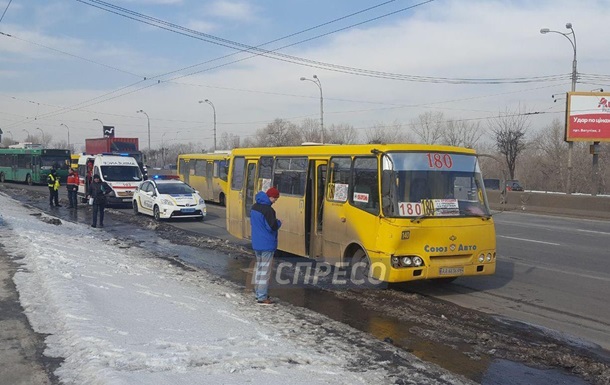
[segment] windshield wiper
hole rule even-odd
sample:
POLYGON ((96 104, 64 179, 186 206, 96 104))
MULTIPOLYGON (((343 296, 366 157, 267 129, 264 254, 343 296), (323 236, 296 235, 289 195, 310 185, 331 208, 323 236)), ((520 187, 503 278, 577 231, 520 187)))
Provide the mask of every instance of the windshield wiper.
POLYGON ((412 224, 413 223, 417 223, 421 222, 422 219, 431 218, 430 216, 421 215, 416 217, 415 217, 411 219, 412 224))

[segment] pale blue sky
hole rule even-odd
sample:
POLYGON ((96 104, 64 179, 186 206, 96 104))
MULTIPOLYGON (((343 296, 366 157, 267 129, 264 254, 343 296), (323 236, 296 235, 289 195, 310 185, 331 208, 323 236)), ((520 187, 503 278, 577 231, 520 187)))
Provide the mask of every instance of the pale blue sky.
MULTIPOLYGON (((212 99, 217 111, 218 131, 247 136, 279 117, 298 124, 305 118, 319 119, 319 91, 313 83, 298 81, 317 73, 324 92, 325 125, 349 123, 362 132, 376 124, 402 123, 406 130, 412 120, 425 111, 442 111, 448 119, 476 119, 497 115, 498 111, 523 105, 532 111, 545 111, 534 120, 534 129, 562 116, 563 102, 553 103, 550 95, 568 91, 573 49, 567 40, 559 34, 540 35, 540 28, 546 27, 566 33, 565 22, 572 22, 576 33, 579 73, 604 76, 597 80, 584 76, 577 89, 610 88, 610 40, 604 27, 610 18, 608 1, 547 1, 453 0, 424 2, 420 0, 372 1, 355 0, 301 1, 113 0, 107 4, 163 20, 175 25, 211 35, 204 39, 226 39, 225 47, 153 27, 92 6, 97 0, 12 0, 0 24, 0 40, 0 127, 20 140, 39 127, 56 140, 65 138, 64 124, 70 126, 71 142, 82 143, 86 137, 98 137, 101 130, 98 118, 108 125, 116 125, 117 136, 137 136, 147 144, 146 116, 135 112, 142 109, 150 115, 152 148, 160 147, 162 133, 178 131, 178 135, 166 134, 164 140, 200 143, 209 149, 212 138, 212 109, 198 100, 212 99), (383 79, 333 71, 328 64, 401 75, 453 78, 522 78, 562 75, 561 80, 515 84, 452 84, 383 79), (277 52, 291 56, 280 60, 238 52, 235 43, 254 47, 377 6, 378 7, 263 47, 271 50, 294 44, 277 52), (300 60, 304 59, 325 63, 317 68, 300 60), (200 63, 207 63, 190 69, 185 68, 200 63)), ((0 0, 0 13, 5 10, 9 0, 0 0)))

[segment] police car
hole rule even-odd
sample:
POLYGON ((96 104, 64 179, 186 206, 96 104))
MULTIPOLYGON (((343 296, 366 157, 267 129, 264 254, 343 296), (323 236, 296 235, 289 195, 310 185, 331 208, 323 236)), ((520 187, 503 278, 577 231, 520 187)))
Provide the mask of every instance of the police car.
POLYGON ((194 218, 198 220, 203 220, 207 213, 205 202, 195 190, 185 183, 172 176, 165 176, 155 175, 150 179, 141 183, 134 193, 132 203, 135 215, 140 214, 152 215, 156 220, 180 218, 194 218))

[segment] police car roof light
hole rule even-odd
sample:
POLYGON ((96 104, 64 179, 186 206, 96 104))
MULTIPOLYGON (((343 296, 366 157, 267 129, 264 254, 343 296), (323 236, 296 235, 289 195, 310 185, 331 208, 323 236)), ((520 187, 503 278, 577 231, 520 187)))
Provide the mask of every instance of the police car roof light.
POLYGON ((170 175, 156 174, 152 176, 153 179, 162 180, 178 180, 180 176, 176 175, 170 175))

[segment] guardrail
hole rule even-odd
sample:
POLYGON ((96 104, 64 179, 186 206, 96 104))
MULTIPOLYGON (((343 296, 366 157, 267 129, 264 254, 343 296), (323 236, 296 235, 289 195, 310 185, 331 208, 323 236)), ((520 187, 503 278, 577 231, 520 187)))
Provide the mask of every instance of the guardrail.
POLYGON ((525 212, 555 214, 588 218, 605 219, 610 219, 610 195, 595 196, 574 194, 569 195, 562 193, 531 191, 524 191, 520 192, 512 191, 507 191, 503 201, 502 195, 499 190, 488 190, 487 194, 490 204, 491 210, 511 211, 516 210, 525 212))

